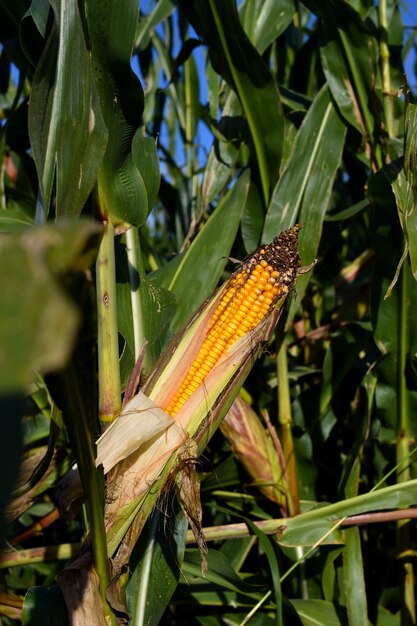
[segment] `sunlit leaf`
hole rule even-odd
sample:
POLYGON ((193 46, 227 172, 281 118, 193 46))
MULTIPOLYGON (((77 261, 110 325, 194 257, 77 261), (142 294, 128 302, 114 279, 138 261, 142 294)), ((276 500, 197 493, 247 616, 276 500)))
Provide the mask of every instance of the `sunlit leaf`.
POLYGON ((33 90, 31 95, 29 111, 29 127, 32 147, 42 187, 44 211, 48 215, 53 185, 56 179, 56 217, 75 217, 80 213, 95 182, 107 143, 107 134, 96 89, 93 78, 89 55, 84 38, 81 19, 77 2, 64 3, 57 0, 52 3, 55 19, 42 56, 35 73, 33 90))
POLYGON ((204 39, 208 46, 213 67, 225 78, 238 95, 248 123, 253 149, 256 156, 262 186, 263 198, 265 204, 269 201, 271 186, 276 182, 281 155, 280 148, 283 132, 282 113, 278 90, 268 68, 248 39, 241 25, 235 5, 232 1, 205 0, 197 2, 180 2, 181 7, 196 30, 204 39))

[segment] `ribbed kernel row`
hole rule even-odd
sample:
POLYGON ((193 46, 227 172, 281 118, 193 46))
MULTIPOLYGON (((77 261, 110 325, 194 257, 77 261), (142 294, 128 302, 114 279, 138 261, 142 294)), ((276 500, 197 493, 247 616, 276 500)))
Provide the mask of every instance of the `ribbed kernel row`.
POLYGON ((242 336, 256 327, 268 313, 278 297, 288 292, 287 282, 278 270, 274 269, 272 265, 263 258, 268 248, 261 248, 253 258, 245 264, 239 272, 232 277, 222 299, 213 314, 206 338, 180 387, 165 409, 167 413, 174 417, 187 400, 191 396, 224 353, 242 336))

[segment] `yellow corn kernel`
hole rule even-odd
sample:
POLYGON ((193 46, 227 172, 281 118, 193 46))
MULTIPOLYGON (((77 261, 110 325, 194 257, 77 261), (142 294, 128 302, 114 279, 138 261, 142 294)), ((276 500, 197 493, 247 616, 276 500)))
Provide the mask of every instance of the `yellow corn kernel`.
POLYGON ((213 313, 206 337, 178 390, 174 393, 164 410, 173 418, 187 400, 203 381, 225 352, 241 337, 254 329, 269 313, 279 298, 285 297, 293 283, 299 264, 299 259, 294 246, 294 236, 298 236, 299 225, 289 231, 285 231, 270 244, 261 247, 231 276, 222 298, 213 313))

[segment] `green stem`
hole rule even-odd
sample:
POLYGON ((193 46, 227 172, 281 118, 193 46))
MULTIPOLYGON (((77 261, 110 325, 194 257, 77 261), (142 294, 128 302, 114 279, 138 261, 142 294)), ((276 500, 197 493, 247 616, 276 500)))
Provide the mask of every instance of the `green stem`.
POLYGON ((393 122, 394 117, 393 110, 393 100, 391 90, 390 57, 388 42, 388 22, 386 8, 386 0, 379 0, 378 7, 379 28, 380 42, 380 53, 382 80, 382 85, 383 99, 387 131, 389 137, 394 137, 393 122))
MULTIPOLYGON (((407 389, 405 376, 407 353, 407 266, 403 265, 400 275, 400 279, 398 284, 400 304, 400 318, 397 333, 398 356, 397 361, 397 428, 396 461, 400 468, 397 472, 397 484, 411 480, 409 463, 403 463, 409 457, 411 440, 409 434, 408 419, 407 389)), ((405 560, 401 560, 402 588, 402 605, 401 609, 402 619, 401 626, 413 626, 416 622, 413 564, 405 560)), ((397 552, 400 557, 410 551, 410 522, 403 520, 397 523, 397 552)))
POLYGON ((0 569, 18 566, 22 566, 37 563, 53 562, 59 560, 63 560, 67 561, 77 555, 81 547, 81 543, 66 543, 58 545, 45 546, 19 550, 15 549, 2 552, 0 556, 0 569))
POLYGON ((132 312, 132 318, 134 338, 135 360, 137 360, 141 352, 145 340, 144 331, 143 315, 140 292, 140 284, 144 277, 144 270, 141 257, 140 246, 139 233, 137 228, 132 227, 127 231, 126 236, 127 252, 132 312))
POLYGON ((289 515, 292 516, 299 514, 299 502, 297 472, 292 434, 292 421, 291 404, 289 388, 286 346, 284 341, 279 349, 277 357, 278 404, 278 420, 280 428, 280 439, 286 463, 286 468, 288 479, 288 489, 287 498, 289 515))
POLYGON ((92 441, 92 436, 88 424, 84 401, 80 391, 78 378, 74 366, 70 364, 63 377, 63 384, 66 401, 65 405, 68 409, 68 417, 66 424, 74 453, 77 461, 78 469, 85 497, 85 503, 89 528, 89 536, 91 543, 94 560, 94 566, 99 579, 99 590, 105 614, 109 619, 111 624, 115 623, 113 614, 107 603, 106 590, 110 582, 110 576, 108 560, 106 534, 104 523, 104 482, 95 466, 95 458, 92 441))
POLYGON ((193 154, 192 143, 193 139, 192 134, 192 85, 191 58, 184 63, 184 80, 185 102, 185 137, 187 161, 187 176, 191 178, 193 171, 193 154))
POLYGON ((121 386, 120 381, 117 312, 114 239, 114 229, 112 224, 108 221, 99 250, 96 265, 97 298, 98 348, 99 403, 99 417, 102 422, 112 422, 121 411, 121 386))

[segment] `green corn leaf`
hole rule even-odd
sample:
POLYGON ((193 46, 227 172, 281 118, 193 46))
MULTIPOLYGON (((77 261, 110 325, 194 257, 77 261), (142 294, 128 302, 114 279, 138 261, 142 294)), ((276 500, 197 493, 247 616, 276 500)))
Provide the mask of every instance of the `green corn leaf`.
POLYGON ((358 496, 329 505, 322 505, 310 511, 286 520, 279 541, 282 545, 293 546, 297 545, 306 546, 343 543, 338 520, 344 517, 375 511, 415 506, 417 502, 417 496, 415 491, 417 484, 417 480, 411 480, 404 483, 383 488, 358 496))
POLYGON ((171 518, 168 523, 161 511, 155 510, 143 532, 131 560, 132 575, 126 590, 128 610, 132 615, 132 626, 157 626, 176 587, 180 576, 184 556, 185 538, 188 523, 181 510, 176 507, 171 513, 171 518))
POLYGON ((274 0, 247 0, 241 4, 239 11, 242 16, 243 26, 249 38, 255 46, 260 54, 263 54, 268 47, 284 32, 291 22, 295 11, 295 6, 293 0, 281 0, 277 2, 274 0))
POLYGON ((80 213, 94 185, 107 143, 107 134, 94 81, 77 2, 73 0, 66 2, 55 0, 51 3, 54 11, 54 22, 39 63, 35 73, 29 108, 29 128, 31 143, 41 186, 43 208, 46 215, 49 211, 54 181, 56 181, 56 214, 58 218, 75 217, 80 213))
MULTIPOLYGON (((262 238, 264 242, 270 241, 277 233, 299 221, 303 227, 300 234, 299 250, 302 263, 307 265, 314 261, 317 253, 325 214, 330 201, 334 181, 340 164, 346 133, 346 129, 340 119, 332 101, 328 88, 324 86, 317 96, 307 114, 296 136, 291 155, 286 163, 283 173, 274 190, 266 218, 262 238), (323 171, 326 171, 326 176, 323 180, 323 171)), ((292 307, 293 313, 301 300, 310 277, 310 273, 300 277, 297 286, 297 298, 292 307)))
MULTIPOLYGON (((351 124, 363 134, 369 147, 373 152, 376 109, 374 105, 375 99, 375 89, 377 66, 377 43, 357 10, 347 2, 337 2, 337 0, 326 0, 317 4, 308 0, 304 3, 320 17, 321 37, 321 54, 322 66, 331 92, 343 116, 351 124)), ((375 159, 374 155, 368 153, 368 158, 375 159)))
POLYGON ((124 231, 129 225, 140 226, 145 222, 149 210, 146 186, 132 153, 132 142, 137 129, 142 125, 143 101, 143 92, 139 81, 131 68, 130 63, 138 17, 138 6, 134 0, 124 0, 116 4, 110 1, 86 0, 86 19, 91 46, 92 64, 96 88, 99 95, 101 110, 109 135, 106 151, 98 175, 98 196, 99 210, 104 217, 108 216, 118 231, 124 231))
POLYGON ((187 2, 180 0, 179 4, 192 25, 203 38, 209 49, 210 58, 213 66, 226 80, 238 95, 248 123, 252 146, 258 165, 264 203, 268 203, 272 186, 277 180, 281 155, 281 147, 283 132, 283 121, 278 89, 265 63, 247 37, 243 29, 233 0, 210 0, 187 2))

